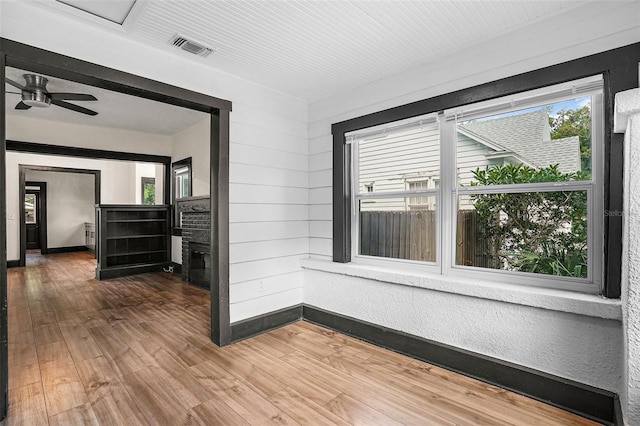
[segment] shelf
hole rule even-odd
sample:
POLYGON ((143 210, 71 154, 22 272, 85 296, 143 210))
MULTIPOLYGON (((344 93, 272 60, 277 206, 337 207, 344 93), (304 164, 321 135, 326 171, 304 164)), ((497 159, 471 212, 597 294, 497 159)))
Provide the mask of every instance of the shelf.
POLYGON ((96 278, 104 279, 146 272, 161 271, 163 267, 170 263, 170 206, 97 205, 96 209, 97 217, 97 249, 98 265, 96 269, 96 278))
POLYGON ((162 253, 166 252, 166 250, 148 250, 146 251, 135 251, 129 252, 125 251, 116 253, 110 253, 106 255, 107 258, 114 257, 119 257, 135 255, 151 254, 162 253))
POLYGON ((108 218, 107 223, 133 223, 152 222, 165 222, 168 220, 165 218, 154 218, 150 219, 144 218, 142 219, 109 219, 108 218))
POLYGON ((106 237, 106 240, 116 240, 129 239, 150 238, 164 237, 167 235, 165 234, 152 234, 144 235, 137 234, 139 235, 135 235, 125 236, 124 235, 118 236, 106 237))

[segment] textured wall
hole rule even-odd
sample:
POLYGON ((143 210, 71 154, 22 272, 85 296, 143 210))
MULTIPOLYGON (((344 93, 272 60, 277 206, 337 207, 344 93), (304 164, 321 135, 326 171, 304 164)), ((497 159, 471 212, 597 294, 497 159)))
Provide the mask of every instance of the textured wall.
POLYGON ((318 307, 446 344, 476 352, 616 392, 620 391, 622 371, 622 333, 620 321, 604 319, 540 308, 449 293, 320 271, 306 271, 305 303, 318 307))
POLYGON ((616 94, 615 106, 616 110, 615 119, 616 132, 625 132, 625 154, 624 211, 623 220, 624 224, 622 294, 623 310, 625 371, 623 391, 621 395, 622 406, 625 413, 625 420, 628 425, 635 425, 640 424, 640 168, 629 166, 640 164, 640 88, 616 94))
MULTIPOLYGON (((536 308, 431 291, 384 282, 315 271, 306 271, 304 302, 322 308, 503 359, 617 392, 622 389, 622 329, 621 322, 536 308)), ((421 64, 398 74, 310 104, 309 112, 310 257, 330 261, 332 253, 332 146, 331 124, 341 121, 582 57, 638 41, 638 3, 616 3, 616 8, 599 1, 579 10, 559 14, 544 23, 545 31, 540 31, 540 23, 492 39, 477 43, 427 64, 421 64)))

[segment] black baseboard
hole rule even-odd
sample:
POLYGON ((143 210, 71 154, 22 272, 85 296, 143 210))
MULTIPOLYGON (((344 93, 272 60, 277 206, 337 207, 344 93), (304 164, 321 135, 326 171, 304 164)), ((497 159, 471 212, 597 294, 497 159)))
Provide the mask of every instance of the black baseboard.
POLYGON ((156 272, 162 272, 163 268, 167 266, 166 264, 158 263, 152 264, 141 264, 141 265, 104 268, 96 268, 96 279, 100 280, 116 278, 138 274, 156 272))
POLYGON ((614 393, 546 373, 429 340, 388 328, 306 305, 303 305, 303 318, 308 321, 340 332, 368 342, 459 373, 535 399, 599 422, 612 425, 617 421, 616 411, 614 407, 616 397, 614 393))
POLYGON ((20 260, 8 260, 7 263, 7 268, 21 267, 20 266, 20 260))
POLYGON ((283 309, 263 315, 261 315, 247 319, 231 324, 231 342, 236 342, 294 322, 302 319, 303 307, 301 304, 293 307, 283 309))
POLYGON ((49 248, 41 250, 42 255, 43 254, 54 254, 65 253, 74 252, 87 251, 90 249, 86 246, 69 246, 67 247, 63 247, 49 248))
POLYGON ((614 420, 613 424, 616 426, 624 426, 625 424, 623 420, 623 416, 621 404, 620 399, 618 395, 616 395, 614 399, 614 420))

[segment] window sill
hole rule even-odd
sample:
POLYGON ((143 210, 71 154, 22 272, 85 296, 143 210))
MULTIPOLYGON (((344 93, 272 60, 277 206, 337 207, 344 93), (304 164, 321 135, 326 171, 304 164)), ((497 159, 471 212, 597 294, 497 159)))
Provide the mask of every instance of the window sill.
POLYGON ((608 299, 601 296, 577 293, 563 290, 519 286, 514 284, 498 283, 478 280, 466 279, 423 273, 400 271, 396 269, 366 265, 336 263, 324 260, 312 259, 301 259, 301 265, 303 269, 312 270, 363 278, 384 282, 473 297, 538 308, 619 321, 623 319, 620 299, 608 299))

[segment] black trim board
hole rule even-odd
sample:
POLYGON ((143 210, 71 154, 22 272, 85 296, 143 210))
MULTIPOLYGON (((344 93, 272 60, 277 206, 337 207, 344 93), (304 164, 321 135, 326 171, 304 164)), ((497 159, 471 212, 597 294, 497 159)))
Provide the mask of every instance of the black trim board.
POLYGON ((225 100, 146 78, 42 49, 4 38, 0 38, 0 51, 7 56, 4 65, 38 73, 45 74, 59 78, 109 90, 209 113, 216 109, 231 110, 232 105, 230 101, 225 100))
POLYGON ((54 254, 65 253, 74 252, 89 251, 89 248, 86 246, 68 246, 66 247, 65 247, 48 248, 46 253, 42 253, 45 254, 54 254))
MULTIPOLYGON (((5 420, 8 410, 8 311, 7 288, 7 251, 5 246, 0 249, 0 420, 5 420)), ((1 178, 0 181, 0 240, 2 244, 6 244, 7 238, 6 215, 7 208, 6 197, 6 153, 5 149, 6 143, 6 119, 5 115, 6 105, 6 84, 2 84, 0 88, 0 173, 1 178)), ((0 37, 0 81, 4 82, 6 74, 6 62, 7 58, 3 51, 0 37)))
POLYGON ((539 371, 531 369, 494 358, 453 347, 350 317, 323 310, 309 305, 303 305, 303 319, 319 325, 385 348, 512 391, 605 424, 613 424, 616 420, 614 393, 539 371))
POLYGON ((11 268, 20 267, 20 260, 9 260, 5 263, 7 264, 7 268, 11 268))
POLYGON ((60 156, 68 156, 84 158, 119 160, 124 161, 147 162, 160 163, 165 165, 169 165, 172 157, 156 155, 93 149, 63 146, 11 140, 7 140, 6 145, 6 150, 11 151, 60 156))
POLYGON ((169 263, 164 264, 140 265, 134 266, 112 267, 113 268, 98 270, 96 267, 96 278, 99 280, 103 280, 138 274, 157 272, 162 272, 165 267, 169 265, 169 263))
POLYGON ((231 324, 231 342, 234 343, 283 326, 298 321, 302 319, 303 309, 303 305, 297 305, 292 307, 286 308, 266 314, 257 316, 231 324))
POLYGON ((624 426, 623 414, 620 399, 618 395, 617 394, 614 398, 614 419, 613 424, 616 426, 624 426))

